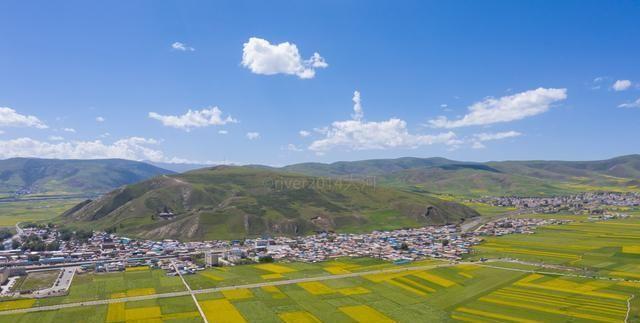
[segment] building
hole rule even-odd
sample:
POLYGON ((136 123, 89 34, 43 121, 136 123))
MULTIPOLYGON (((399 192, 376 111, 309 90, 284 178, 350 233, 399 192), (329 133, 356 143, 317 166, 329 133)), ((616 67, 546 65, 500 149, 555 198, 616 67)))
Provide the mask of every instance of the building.
POLYGON ((216 266, 219 264, 219 260, 220 254, 212 251, 208 251, 206 252, 205 253, 205 262, 206 266, 210 267, 212 266, 216 266))

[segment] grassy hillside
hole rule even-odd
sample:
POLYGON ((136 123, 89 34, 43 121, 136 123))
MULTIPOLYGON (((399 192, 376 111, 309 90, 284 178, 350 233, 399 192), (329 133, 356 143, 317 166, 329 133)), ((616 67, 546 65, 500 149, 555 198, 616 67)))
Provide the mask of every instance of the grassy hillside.
POLYGON ((98 199, 81 204, 62 215, 58 220, 67 225, 100 229, 115 228, 118 232, 150 238, 211 239, 236 238, 266 234, 284 234, 291 235, 308 234, 318 230, 332 230, 353 232, 458 222, 464 218, 476 216, 476 212, 463 205, 414 193, 376 186, 369 183, 331 180, 254 168, 220 166, 175 175, 158 177, 118 189, 98 199), (170 212, 173 216, 160 216, 170 212))
POLYGON ((19 192, 29 194, 53 194, 106 192, 123 185, 129 184, 155 176, 173 172, 141 162, 117 159, 91 160, 67 160, 24 158, 13 158, 0 161, 0 195, 11 195, 19 192))
POLYGON ((283 171, 318 176, 349 177, 358 177, 375 176, 379 184, 418 191, 472 196, 483 195, 525 195, 530 196, 564 194, 592 190, 631 191, 640 189, 640 155, 630 155, 601 161, 513 161, 478 163, 453 161, 441 158, 409 158, 370 160, 349 162, 338 162, 330 164, 312 163, 297 164, 283 167, 283 171))

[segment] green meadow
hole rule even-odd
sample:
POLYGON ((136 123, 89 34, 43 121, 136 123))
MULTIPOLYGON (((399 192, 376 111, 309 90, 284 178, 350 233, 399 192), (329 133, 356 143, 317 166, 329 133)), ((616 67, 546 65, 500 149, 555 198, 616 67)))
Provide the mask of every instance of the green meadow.
POLYGON ((56 199, 54 200, 48 200, 32 201, 28 200, 12 202, 0 202, 0 227, 11 227, 20 222, 37 222, 41 221, 46 222, 56 217, 65 211, 79 203, 82 200, 76 199, 56 199))

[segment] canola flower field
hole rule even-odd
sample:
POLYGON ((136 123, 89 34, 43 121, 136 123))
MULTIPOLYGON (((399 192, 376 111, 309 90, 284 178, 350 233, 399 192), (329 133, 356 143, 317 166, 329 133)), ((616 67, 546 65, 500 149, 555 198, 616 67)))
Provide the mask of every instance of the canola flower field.
MULTIPOLYGON (((576 221, 571 224, 541 228, 536 234, 488 237, 486 243, 478 245, 471 257, 503 258, 507 257, 577 269, 605 279, 571 277, 514 270, 533 267, 525 265, 511 264, 491 263, 463 264, 426 270, 411 270, 399 272, 372 274, 355 277, 265 286, 258 288, 239 288, 197 295, 198 302, 209 322, 428 322, 443 321, 478 322, 617 322, 639 321, 640 262, 638 229, 640 222, 634 218, 603 222, 576 221)), ((59 310, 0 316, 0 321, 53 323, 62 321, 119 323, 126 322, 202 322, 201 315, 190 296, 128 302, 116 302, 105 305, 68 308, 59 310)), ((184 278, 193 290, 199 289, 359 272, 398 267, 390 263, 368 258, 354 258, 315 263, 282 263, 251 265, 208 269, 184 278)), ((114 299, 185 290, 179 277, 168 277, 160 270, 135 269, 120 273, 78 275, 68 296, 48 299, 24 299, 0 301, 0 311, 46 305, 76 302, 85 299, 114 299)), ((412 266, 442 263, 428 260, 411 264, 412 266)))

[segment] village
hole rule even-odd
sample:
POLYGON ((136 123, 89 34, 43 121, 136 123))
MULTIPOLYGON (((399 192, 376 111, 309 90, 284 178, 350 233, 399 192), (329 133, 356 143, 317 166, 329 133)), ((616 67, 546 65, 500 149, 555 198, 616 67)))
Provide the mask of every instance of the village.
POLYGON ((470 200, 471 202, 488 204, 493 206, 512 207, 527 213, 540 213, 545 214, 562 213, 610 216, 622 216, 621 212, 624 208, 640 206, 640 193, 636 192, 629 192, 625 193, 615 192, 587 192, 579 194, 573 195, 546 197, 520 197, 514 196, 492 197, 484 197, 470 200))
POLYGON ((167 239, 160 241, 131 239, 113 233, 95 232, 84 241, 76 240, 62 241, 60 232, 55 228, 36 226, 21 229, 8 245, 39 239, 45 246, 53 244, 59 245, 59 250, 33 250, 20 248, 0 250, 0 281, 2 285, 0 296, 47 297, 62 295, 67 293, 74 275, 89 272, 102 273, 123 271, 128 268, 144 266, 156 269, 163 269, 169 276, 193 274, 210 266, 233 266, 252 263, 301 261, 306 262, 317 262, 340 257, 369 257, 383 259, 400 265, 421 259, 430 258, 458 261, 487 235, 497 236, 507 234, 532 234, 537 226, 566 224, 567 220, 507 218, 489 222, 470 232, 462 232, 459 225, 433 226, 357 234, 322 232, 311 236, 291 237, 269 237, 229 241, 223 240, 192 242, 183 242, 167 239), (19 280, 32 272, 54 271, 58 273, 54 287, 44 290, 17 290, 11 287, 19 280))

